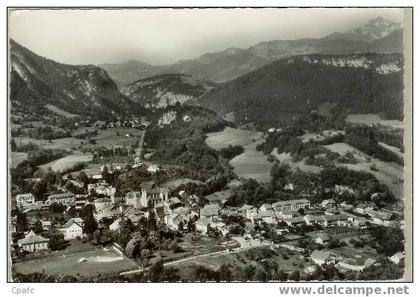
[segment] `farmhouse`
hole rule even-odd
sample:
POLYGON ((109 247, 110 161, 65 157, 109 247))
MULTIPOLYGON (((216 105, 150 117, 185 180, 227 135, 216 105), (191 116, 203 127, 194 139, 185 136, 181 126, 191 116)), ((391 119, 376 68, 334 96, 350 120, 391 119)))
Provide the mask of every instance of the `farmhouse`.
POLYGON ((18 194, 16 197, 16 202, 18 207, 25 207, 29 205, 31 205, 35 203, 35 200, 33 194, 29 193, 25 193, 27 194, 18 194))
POLYGON ((48 249, 48 245, 49 239, 47 239, 41 236, 36 234, 31 230, 23 239, 18 240, 18 246, 24 250, 25 251, 29 252, 33 252, 41 250, 45 250, 48 249))
POLYGON ((59 194, 55 194, 49 195, 47 200, 46 203, 48 205, 55 204, 53 203, 62 204, 68 206, 74 205, 75 201, 75 195, 71 193, 63 193, 59 194))

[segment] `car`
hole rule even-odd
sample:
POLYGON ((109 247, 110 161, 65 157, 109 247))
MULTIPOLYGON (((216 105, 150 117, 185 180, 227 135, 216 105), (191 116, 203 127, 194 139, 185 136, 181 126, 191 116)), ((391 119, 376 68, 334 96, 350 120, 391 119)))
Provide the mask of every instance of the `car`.
POLYGON ((85 257, 79 259, 79 263, 82 263, 87 262, 87 258, 83 258, 85 257))

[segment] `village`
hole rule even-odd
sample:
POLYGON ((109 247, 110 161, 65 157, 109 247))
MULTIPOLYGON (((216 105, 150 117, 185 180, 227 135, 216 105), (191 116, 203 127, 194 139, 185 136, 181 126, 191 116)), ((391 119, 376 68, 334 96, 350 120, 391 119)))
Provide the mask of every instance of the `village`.
MULTIPOLYGON (((130 265, 117 266, 118 273, 127 274, 146 270, 159 259, 169 266, 206 257, 216 257, 222 254, 236 254, 252 249, 268 248, 274 250, 286 250, 302 262, 296 269, 302 277, 332 264, 338 271, 360 273, 367 269, 383 265, 384 257, 368 244, 372 239, 371 228, 375 226, 404 229, 402 214, 388 209, 382 209, 372 203, 361 203, 357 205, 338 203, 333 199, 326 199, 318 203, 311 203, 307 194, 297 199, 266 203, 256 206, 246 204, 239 207, 228 206, 225 199, 203 203, 196 194, 159 185, 152 181, 142 182, 136 191, 121 193, 108 181, 114 172, 128 170, 117 164, 106 164, 101 166, 101 173, 90 176, 83 182, 68 175, 63 175, 64 179, 74 185, 73 192, 62 189, 61 193, 50 194, 45 201, 36 201, 32 193, 17 194, 15 198, 17 213, 12 219, 11 228, 14 240, 11 249, 16 267, 35 266, 28 271, 37 271, 39 262, 48 262, 50 256, 54 262, 57 257, 52 250, 61 250, 63 257, 73 255, 72 246, 78 246, 82 243, 107 251, 115 251, 108 264, 124 260, 129 261, 130 265), (161 247, 144 247, 145 235, 157 230, 165 230, 171 240, 168 248, 171 252, 162 257, 161 247), (206 241, 203 249, 188 252, 184 241, 206 241)), ((145 165, 140 158, 141 148, 137 153, 132 167, 152 175, 160 174, 166 169, 156 164, 145 165)), ((405 256, 403 251, 388 256, 385 260, 394 265, 402 265, 405 256)), ((337 185, 327 191, 337 194, 352 193, 353 188, 337 185)), ((86 265, 92 260, 81 252, 74 256, 78 266, 86 265)), ((294 184, 285 184, 285 190, 294 190, 294 184)), ((65 274, 73 272, 61 267, 59 271, 65 274)), ((281 261, 277 264, 282 267, 281 261)))

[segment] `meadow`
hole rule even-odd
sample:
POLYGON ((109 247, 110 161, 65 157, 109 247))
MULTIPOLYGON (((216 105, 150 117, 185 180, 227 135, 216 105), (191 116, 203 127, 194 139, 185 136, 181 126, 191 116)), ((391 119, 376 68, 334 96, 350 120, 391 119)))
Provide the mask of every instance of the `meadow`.
POLYGON ((267 157, 261 152, 256 150, 256 146, 263 141, 263 132, 262 132, 226 127, 223 131, 207 134, 206 144, 214 149, 219 150, 230 145, 234 146, 237 145, 243 146, 244 152, 231 160, 230 163, 234 168, 234 172, 240 177, 247 178, 252 178, 262 182, 269 182, 271 179, 270 173, 272 165, 271 163, 267 161, 267 157))

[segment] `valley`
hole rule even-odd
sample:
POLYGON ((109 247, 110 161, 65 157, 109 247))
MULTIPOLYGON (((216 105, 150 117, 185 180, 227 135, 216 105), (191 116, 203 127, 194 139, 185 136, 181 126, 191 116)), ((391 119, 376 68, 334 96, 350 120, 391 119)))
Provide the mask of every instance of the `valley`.
POLYGON ((401 24, 379 17, 346 32, 333 32, 321 38, 264 41, 244 49, 235 47, 166 65, 153 65, 133 60, 123 63, 107 63, 99 65, 69 65, 50 60, 11 40, 9 170, 10 182, 10 254, 14 280, 34 282, 82 281, 86 282, 321 281, 398 280, 403 276, 405 251, 404 170, 410 165, 404 158, 403 64, 401 24))

